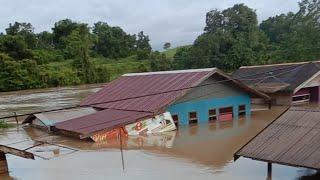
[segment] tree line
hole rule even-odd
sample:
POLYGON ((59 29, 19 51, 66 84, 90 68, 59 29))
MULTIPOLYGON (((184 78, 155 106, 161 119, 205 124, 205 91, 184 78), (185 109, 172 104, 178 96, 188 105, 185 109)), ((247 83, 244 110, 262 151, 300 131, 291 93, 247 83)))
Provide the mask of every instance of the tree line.
POLYGON ((138 60, 148 59, 152 50, 149 41, 149 37, 142 31, 137 34, 129 34, 119 27, 109 25, 105 22, 97 22, 91 27, 86 24, 73 21, 69 19, 64 19, 55 23, 52 32, 46 31, 35 33, 34 28, 30 23, 18 22, 11 24, 5 29, 5 33, 0 33, 0 91, 17 90, 21 89, 38 88, 57 86, 105 82, 109 80, 108 70, 102 66, 93 63, 91 58, 98 57, 102 57, 106 59, 118 59, 133 56, 138 60), (72 60, 71 68, 52 69, 48 64, 56 62, 59 63, 68 60, 72 60))
POLYGON ((243 4, 236 4, 232 7, 222 10, 215 10, 209 11, 206 15, 206 25, 202 34, 196 38, 192 46, 183 47, 178 50, 172 60, 161 57, 157 57, 153 67, 159 70, 170 69, 181 69, 211 67, 218 67, 226 71, 233 71, 241 66, 265 64, 291 62, 320 60, 320 0, 302 0, 299 4, 299 10, 295 13, 291 12, 270 17, 258 24, 256 11, 243 4), (167 63, 159 63, 165 61, 167 63))
MULTIPOLYGON (((203 33, 197 37, 192 45, 178 48, 173 58, 169 58, 163 53, 151 49, 149 37, 142 31, 136 34, 129 34, 119 27, 110 25, 105 22, 97 22, 91 27, 86 24, 66 19, 56 22, 50 31, 35 33, 33 27, 30 23, 18 22, 11 24, 5 29, 5 33, 0 33, 0 91, 4 91, 35 88, 105 82, 110 81, 110 73, 112 69, 108 69, 100 64, 93 61, 94 58, 100 57, 105 61, 111 60, 114 62, 122 58, 127 58, 131 61, 146 61, 149 65, 139 64, 135 72, 150 71, 212 67, 216 67, 230 72, 235 70, 241 66, 289 62, 320 60, 320 0, 302 0, 299 4, 299 11, 270 17, 259 24, 255 10, 243 4, 236 4, 232 7, 222 10, 212 10, 206 13, 206 23, 203 33)), ((162 48, 169 49, 172 45, 167 41, 162 48)))

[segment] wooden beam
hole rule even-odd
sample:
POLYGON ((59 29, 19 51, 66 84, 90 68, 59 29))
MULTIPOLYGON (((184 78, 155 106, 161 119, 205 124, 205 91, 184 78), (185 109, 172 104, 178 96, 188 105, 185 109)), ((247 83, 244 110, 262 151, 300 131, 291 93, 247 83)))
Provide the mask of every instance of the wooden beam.
POLYGON ((10 154, 24 158, 29 159, 34 159, 34 157, 33 153, 28 152, 24 150, 21 150, 14 148, 3 145, 0 145, 0 152, 4 153, 5 154, 10 154))
POLYGON ((0 152, 0 174, 8 173, 8 166, 5 154, 2 152, 0 152))

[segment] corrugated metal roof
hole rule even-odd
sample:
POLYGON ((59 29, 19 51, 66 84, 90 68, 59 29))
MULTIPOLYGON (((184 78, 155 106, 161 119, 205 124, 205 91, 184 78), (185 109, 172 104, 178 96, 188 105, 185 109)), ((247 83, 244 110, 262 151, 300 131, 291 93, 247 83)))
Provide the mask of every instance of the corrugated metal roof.
POLYGON ((84 135, 99 131, 129 124, 133 122, 137 121, 146 116, 161 114, 165 109, 168 106, 178 98, 183 96, 187 91, 196 86, 212 75, 216 73, 225 79, 233 83, 249 93, 259 97, 268 99, 268 96, 255 90, 236 80, 230 79, 232 78, 214 67, 209 69, 201 69, 177 71, 153 72, 149 73, 127 74, 108 84, 98 92, 90 96, 80 103, 81 106, 89 106, 106 109, 91 115, 73 119, 56 125, 56 129, 58 129, 84 135))
POLYGON ((169 104, 182 95, 187 91, 175 91, 180 89, 192 87, 197 85, 209 76, 215 72, 215 69, 207 69, 204 71, 192 71, 172 73, 154 74, 150 74, 129 76, 125 75, 107 85, 101 90, 82 101, 80 105, 83 106, 91 105, 102 108, 112 108, 128 110, 153 111, 163 107, 169 104), (159 93, 169 91, 174 91, 172 92, 160 94, 159 93), (129 99, 133 97, 141 97, 139 98, 129 99), (156 95, 149 96, 149 94, 154 94, 156 95), (109 103, 102 103, 107 102, 109 103))
POLYGON ((41 122, 47 126, 51 126, 59 122, 60 122, 72 119, 90 114, 97 112, 94 108, 88 107, 81 107, 83 108, 78 108, 63 110, 49 112, 39 113, 34 114, 27 117, 21 124, 30 123, 36 118, 38 118, 41 122))
POLYGON ((101 131, 109 130, 129 124, 152 117, 155 114, 146 112, 129 111, 109 109, 106 109, 90 115, 84 116, 70 120, 62 122, 56 124, 55 129, 61 130, 78 134, 82 138, 88 137, 94 133, 101 131))
POLYGON ((241 156, 251 158, 258 160, 300 167, 304 167, 316 169, 320 169, 320 122, 319 118, 320 114, 320 108, 299 108, 291 108, 272 123, 259 134, 238 151, 234 154, 237 157, 241 156))
POLYGON ((285 64, 267 65, 247 67, 242 67, 233 73, 232 77, 240 80, 244 82, 244 83, 253 87, 257 84, 270 83, 282 83, 290 85, 278 91, 293 91, 299 86, 306 81, 312 77, 312 76, 320 71, 320 62, 305 62, 303 63, 291 63, 285 64))
POLYGON ((257 91, 236 80, 233 80, 227 75, 221 71, 215 68, 208 69, 201 69, 178 71, 170 71, 160 72, 127 74, 112 82, 96 93, 90 96, 80 103, 81 106, 90 106, 102 108, 108 108, 128 110, 146 111, 153 112, 157 111, 167 106, 186 93, 189 89, 198 85, 210 76, 216 73, 238 86, 249 93, 262 98, 268 99, 269 97, 264 94, 257 91))

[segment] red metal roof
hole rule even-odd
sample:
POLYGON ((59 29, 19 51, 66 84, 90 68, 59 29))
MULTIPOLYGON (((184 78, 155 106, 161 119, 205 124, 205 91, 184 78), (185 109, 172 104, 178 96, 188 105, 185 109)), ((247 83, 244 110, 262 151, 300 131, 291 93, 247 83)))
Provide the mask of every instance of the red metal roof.
POLYGON ((109 109, 106 109, 93 114, 77 118, 62 122, 56 124, 55 128, 61 130, 78 134, 83 138, 87 137, 99 131, 109 130, 129 124, 133 123, 140 120, 146 119, 150 117, 155 116, 151 113, 145 112, 129 111, 109 109))
POLYGON ((102 108, 108 108, 128 110, 149 111, 153 112, 170 104, 176 99, 184 94, 187 91, 173 91, 176 90, 196 86, 209 76, 214 73, 215 69, 205 69, 203 70, 185 71, 173 73, 167 73, 163 72, 157 73, 152 73, 125 75, 114 81, 108 84, 98 92, 90 96, 80 103, 81 106, 92 106, 102 108), (169 93, 158 94, 156 93, 167 92, 170 91, 169 93), (144 96, 150 94, 157 94, 150 96, 144 96), (138 98, 132 98, 134 97, 140 97, 138 98))
POLYGON ((111 129, 129 124, 141 120, 146 117, 150 117, 160 113, 178 98, 182 96, 191 88, 198 85, 206 79, 215 73, 218 73, 225 78, 230 80, 237 85, 247 91, 258 96, 265 97, 265 95, 260 93, 237 81, 230 79, 230 77, 222 72, 214 68, 204 69, 158 72, 130 74, 125 75, 114 81, 108 84, 98 92, 90 96, 80 103, 81 106, 90 106, 105 109, 94 114, 89 115, 69 120, 64 122, 58 123, 54 128, 75 133, 87 137, 88 135, 99 131, 111 129))

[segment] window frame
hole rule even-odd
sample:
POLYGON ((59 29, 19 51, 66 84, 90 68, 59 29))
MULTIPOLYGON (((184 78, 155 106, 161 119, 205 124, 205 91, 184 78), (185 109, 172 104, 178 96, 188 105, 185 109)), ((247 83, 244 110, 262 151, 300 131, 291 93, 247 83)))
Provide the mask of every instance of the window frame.
POLYGON ((213 122, 211 121, 216 121, 217 119, 217 111, 216 113, 217 109, 215 108, 213 109, 209 109, 208 112, 208 121, 213 122), (211 112, 214 111, 214 114, 209 113, 211 112))
POLYGON ((192 111, 192 112, 188 112, 188 116, 189 124, 197 124, 198 122, 198 115, 197 111, 192 111), (195 113, 195 117, 191 117, 191 114, 194 113, 195 113))

